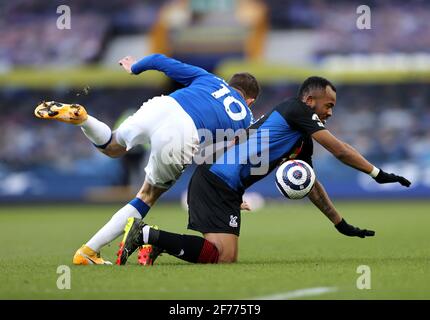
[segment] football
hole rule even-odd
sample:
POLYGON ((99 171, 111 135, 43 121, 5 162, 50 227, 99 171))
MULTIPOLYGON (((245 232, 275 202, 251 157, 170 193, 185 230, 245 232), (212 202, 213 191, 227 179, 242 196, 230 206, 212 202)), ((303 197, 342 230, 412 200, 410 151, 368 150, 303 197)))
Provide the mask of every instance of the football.
POLYGON ((315 174, 311 166, 305 162, 301 160, 288 160, 279 167, 276 172, 276 185, 279 191, 286 197, 290 199, 301 199, 305 197, 311 190, 314 184, 315 180, 315 174))

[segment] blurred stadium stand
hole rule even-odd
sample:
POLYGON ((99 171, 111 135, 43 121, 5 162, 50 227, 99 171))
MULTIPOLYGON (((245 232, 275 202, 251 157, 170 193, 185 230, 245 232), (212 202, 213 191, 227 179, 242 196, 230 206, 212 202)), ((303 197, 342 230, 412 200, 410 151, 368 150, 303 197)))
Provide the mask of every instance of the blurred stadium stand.
MULTIPOLYGON (((81 103, 94 115, 112 126, 125 110, 138 107, 152 96, 168 93, 177 86, 158 74, 149 73, 134 77, 125 74, 117 65, 117 59, 129 54, 140 57, 153 52, 161 52, 215 72, 226 78, 234 72, 246 70, 254 73, 263 85, 263 93, 254 110, 256 118, 287 97, 295 94, 301 81, 313 74, 325 76, 332 80, 338 88, 338 103, 327 126, 334 134, 351 144, 377 165, 402 172, 413 180, 415 186, 406 192, 395 186, 378 186, 370 178, 342 165, 327 152, 317 146, 314 159, 317 173, 333 197, 360 198, 398 197, 411 198, 428 198, 430 193, 430 94, 428 87, 430 80, 430 3, 426 1, 409 1, 406 5, 401 1, 366 1, 372 10, 372 30, 357 30, 356 25, 358 1, 301 1, 213 0, 141 1, 135 0, 83 1, 42 1, 20 0, 11 2, 0 1, 0 202, 93 199, 121 200, 135 193, 139 181, 143 181, 144 171, 131 187, 121 188, 125 173, 120 161, 111 159, 99 154, 76 128, 55 122, 46 123, 32 117, 33 109, 42 99, 81 103), (69 4, 72 14, 71 30, 56 29, 57 5, 69 4)), ((272 178, 268 177, 251 189, 268 197, 279 197, 272 178)), ((166 194, 165 199, 178 200, 185 189, 191 170, 187 170, 176 186, 166 194)))

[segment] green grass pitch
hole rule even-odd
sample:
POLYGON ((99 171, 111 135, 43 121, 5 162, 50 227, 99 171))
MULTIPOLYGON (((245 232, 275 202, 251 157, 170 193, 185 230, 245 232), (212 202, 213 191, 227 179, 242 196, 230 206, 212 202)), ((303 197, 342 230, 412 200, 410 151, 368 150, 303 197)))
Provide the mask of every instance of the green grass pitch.
MULTIPOLYGON (((292 292, 296 290, 323 287, 335 288, 333 292, 302 297, 306 299, 430 299, 430 202, 420 201, 396 202, 337 202, 336 206, 350 224, 376 231, 376 237, 363 239, 346 237, 338 233, 322 213, 305 201, 288 201, 269 204, 259 211, 242 213, 239 262, 232 265, 193 265, 164 254, 154 267, 146 268, 137 265, 136 255, 132 255, 127 266, 72 266, 71 261, 74 251, 102 226, 121 205, 83 206, 54 205, 48 206, 0 206, 0 241, 1 245, 0 266, 0 299, 248 299, 292 292), (71 269, 71 290, 59 290, 56 285, 59 275, 56 268, 60 265, 68 265, 71 269), (359 265, 370 266, 371 289, 357 290, 356 282, 360 274, 356 271, 359 265)), ((176 232, 186 232, 187 213, 178 206, 160 204, 151 211, 146 221, 157 224, 163 229, 176 232)), ((102 251, 104 257, 114 261, 118 240, 102 251)))

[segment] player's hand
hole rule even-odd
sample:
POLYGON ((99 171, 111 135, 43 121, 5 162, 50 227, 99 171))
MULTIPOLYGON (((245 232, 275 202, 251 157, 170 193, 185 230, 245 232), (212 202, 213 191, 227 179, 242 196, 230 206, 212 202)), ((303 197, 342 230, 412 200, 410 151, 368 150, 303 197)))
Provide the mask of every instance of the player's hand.
POLYGON ((136 61, 136 59, 130 56, 127 56, 119 60, 119 64, 129 73, 132 74, 131 67, 136 61))
POLYGON ((252 210, 249 204, 245 201, 243 202, 242 203, 240 207, 241 210, 251 211, 252 210))
POLYGON ((347 236, 354 237, 354 236, 358 237, 363 238, 375 235, 375 231, 363 229, 358 228, 348 224, 343 218, 339 223, 335 225, 336 229, 341 233, 347 236))
POLYGON ((405 178, 401 176, 398 176, 392 173, 386 173, 381 168, 378 174, 375 178, 373 179, 380 184, 390 183, 394 183, 398 182, 399 183, 403 186, 408 187, 411 185, 411 182, 405 178))

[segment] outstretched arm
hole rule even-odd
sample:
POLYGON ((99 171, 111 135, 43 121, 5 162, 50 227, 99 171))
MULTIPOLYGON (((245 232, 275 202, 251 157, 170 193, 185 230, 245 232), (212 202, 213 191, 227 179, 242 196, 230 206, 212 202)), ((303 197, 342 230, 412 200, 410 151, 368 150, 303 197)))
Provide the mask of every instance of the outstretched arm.
POLYGON ((186 86, 190 85, 195 79, 201 76, 208 75, 209 73, 203 69, 192 65, 187 64, 161 54, 153 54, 140 59, 142 60, 136 61, 133 57, 127 56, 120 60, 119 64, 128 72, 136 75, 148 70, 156 70, 164 73, 172 79, 186 86))
POLYGON ((316 180, 313 188, 308 196, 311 201, 315 206, 319 208, 322 213, 333 223, 338 231, 344 235, 353 237, 356 236, 362 238, 369 236, 374 236, 375 232, 370 230, 362 229, 353 226, 348 224, 339 214, 333 204, 325 190, 322 184, 317 180, 316 180))
POLYGON ((337 158, 344 163, 356 169, 372 176, 375 180, 377 182, 381 184, 388 183, 395 183, 397 182, 404 186, 409 187, 411 183, 406 178, 392 174, 387 173, 371 164, 357 151, 354 148, 338 139, 327 130, 321 130, 312 134, 313 138, 330 152, 337 158))
POLYGON ((308 196, 312 203, 334 224, 338 224, 342 219, 342 218, 338 213, 329 197, 321 183, 317 180, 316 180, 313 187, 308 196))

